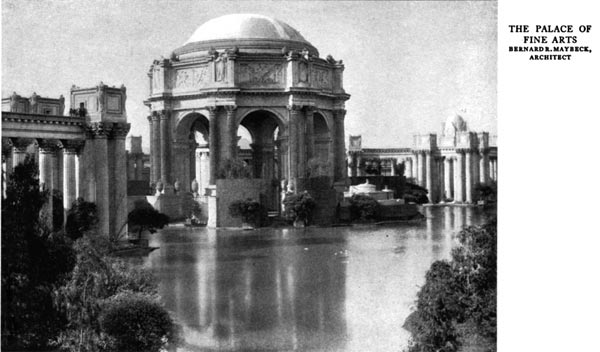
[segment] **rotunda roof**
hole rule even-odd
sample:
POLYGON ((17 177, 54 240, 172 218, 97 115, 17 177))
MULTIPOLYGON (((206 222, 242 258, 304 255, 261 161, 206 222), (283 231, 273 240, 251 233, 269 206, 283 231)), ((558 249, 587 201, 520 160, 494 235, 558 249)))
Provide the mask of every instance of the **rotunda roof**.
POLYGON ((231 14, 212 19, 198 27, 194 33, 184 44, 203 41, 231 39, 279 39, 303 42, 310 44, 299 32, 284 22, 266 16, 253 14, 231 14))
POLYGON ((464 132, 468 130, 467 128, 467 124, 463 118, 458 114, 456 114, 452 116, 449 116, 445 122, 444 127, 444 134, 448 135, 449 134, 454 134, 457 132, 464 132))
POLYGON ((262 15, 250 14, 231 14, 209 20, 196 29, 190 38, 185 42, 183 46, 174 51, 177 55, 206 50, 208 48, 224 48, 236 46, 242 50, 250 47, 254 49, 272 48, 280 50, 284 47, 291 49, 306 48, 314 54, 318 55, 317 51, 298 31, 282 21, 262 15))

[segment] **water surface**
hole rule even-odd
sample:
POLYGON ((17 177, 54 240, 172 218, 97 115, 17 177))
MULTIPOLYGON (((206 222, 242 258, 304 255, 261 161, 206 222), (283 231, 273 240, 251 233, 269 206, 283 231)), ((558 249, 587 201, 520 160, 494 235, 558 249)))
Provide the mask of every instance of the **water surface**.
POLYGON ((182 351, 381 351, 400 351, 407 342, 410 334, 401 327, 414 304, 418 290, 431 263, 436 260, 449 258, 451 248, 455 242, 453 235, 464 226, 481 224, 485 217, 478 209, 461 207, 424 208, 426 219, 420 223, 352 227, 291 229, 261 229, 250 231, 177 228, 167 228, 154 236, 150 244, 161 247, 149 255, 146 264, 159 278, 159 291, 167 308, 174 312, 184 330, 186 343, 182 351))

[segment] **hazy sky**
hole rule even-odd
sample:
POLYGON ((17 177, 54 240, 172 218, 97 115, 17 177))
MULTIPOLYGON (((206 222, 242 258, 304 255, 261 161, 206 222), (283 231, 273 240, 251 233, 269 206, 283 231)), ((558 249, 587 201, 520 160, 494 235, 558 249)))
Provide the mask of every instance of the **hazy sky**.
POLYGON ((128 118, 132 125, 130 135, 144 135, 144 145, 148 144, 148 109, 142 104, 148 91, 146 73, 153 60, 181 46, 201 24, 212 18, 231 13, 256 13, 280 19, 295 28, 325 56, 329 54, 345 63, 344 88, 352 96, 346 104, 346 135, 363 134, 363 147, 396 147, 411 146, 414 133, 440 132, 442 121, 462 109, 471 129, 496 134, 496 119, 497 3, 484 1, 364 1, 218 1, 161 0, 93 1, 50 1, 2 0, 2 96, 6 97, 14 91, 27 97, 33 92, 43 96, 58 97, 61 93, 68 99, 70 85, 92 86, 101 81, 109 85, 126 85, 128 95, 127 104, 128 118))

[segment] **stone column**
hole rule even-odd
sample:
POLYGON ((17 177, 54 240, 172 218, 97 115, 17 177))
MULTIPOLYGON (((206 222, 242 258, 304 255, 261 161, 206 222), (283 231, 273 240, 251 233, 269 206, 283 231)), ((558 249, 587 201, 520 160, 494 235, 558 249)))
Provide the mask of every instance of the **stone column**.
POLYGON ((202 170, 201 160, 203 152, 201 148, 196 148, 195 151, 195 179, 198 185, 199 190, 198 191, 199 194, 202 195, 204 194, 204 190, 202 187, 202 177, 203 179, 202 170))
POLYGON ((299 112, 297 115, 297 121, 296 125, 297 129, 298 151, 298 178, 305 178, 307 174, 307 155, 306 153, 307 149, 306 126, 306 121, 303 114, 299 112))
POLYGON ((391 167, 391 176, 396 176, 397 173, 396 172, 397 160, 394 158, 393 157, 390 161, 391 167))
POLYGON ((171 183, 170 171, 169 166, 170 157, 169 153, 170 149, 169 126, 169 112, 163 111, 160 115, 160 173, 161 177, 160 178, 164 184, 165 187, 171 183))
POLYGON ((62 146, 59 141, 58 144, 57 149, 53 157, 54 164, 53 168, 54 172, 53 183, 53 189, 60 191, 62 194, 63 188, 63 180, 64 176, 63 171, 63 155, 62 146))
POLYGON ((199 191, 201 195, 205 194, 205 189, 209 187, 210 176, 211 172, 210 165, 209 153, 202 151, 200 159, 200 165, 201 179, 199 182, 199 191))
POLYGON ((113 127, 114 148, 111 152, 109 149, 109 158, 114 158, 114 169, 109 171, 110 182, 109 187, 113 188, 113 197, 111 208, 111 236, 119 236, 120 231, 126 231, 127 216, 128 212, 127 201, 127 178, 125 173, 120 170, 126 170, 126 162, 125 155, 126 149, 125 144, 125 140, 131 126, 126 123, 115 123, 113 127))
POLYGON ((405 177, 408 178, 413 178, 413 159, 409 157, 409 158, 404 159, 405 167, 405 177))
POLYGON ((356 156, 356 171, 357 169, 356 175, 358 176, 362 176, 364 175, 364 171, 361 167, 362 160, 362 156, 361 155, 357 153, 356 156))
POLYGON ((412 176, 415 180, 415 182, 418 186, 419 182, 418 175, 419 174, 418 169, 419 171, 419 164, 418 151, 417 153, 416 151, 411 160, 412 160, 412 176))
POLYGON ((426 180, 426 187, 429 192, 430 203, 434 203, 436 198, 434 194, 433 183, 433 174, 432 159, 430 150, 425 152, 426 180))
POLYGON ((455 202, 464 202, 464 192, 463 194, 464 186, 463 188, 464 182, 464 175, 463 171, 464 163, 464 155, 462 151, 457 151, 457 156, 455 162, 455 173, 454 171, 455 179, 455 188, 454 186, 455 199, 454 197, 455 202))
POLYGON ((425 187, 424 172, 425 168, 424 153, 420 151, 419 151, 417 155, 417 162, 418 166, 417 171, 417 184, 420 186, 425 187))
POLYGON ((296 180, 299 176, 298 163, 299 159, 299 155, 298 124, 300 113, 300 106, 292 105, 288 106, 289 116, 288 140, 289 150, 289 182, 291 182, 295 185, 296 180))
POLYGON ((76 162, 78 150, 81 146, 81 144, 76 142, 64 142, 63 146, 63 204, 64 210, 70 209, 72 204, 77 199, 77 162, 76 162))
POLYGON ((5 168, 4 170, 6 179, 5 178, 5 182, 9 179, 12 173, 13 165, 13 145, 9 138, 3 139, 2 152, 3 160, 5 168))
MULTIPOLYGON (((307 160, 311 160, 315 154, 315 147, 314 124, 314 107, 308 106, 305 109, 305 117, 306 129, 305 127, 306 135, 306 148, 307 160)), ((336 131, 332 131, 332 135, 334 135, 336 131)))
POLYGON ((40 185, 43 185, 45 189, 52 191, 54 189, 55 165, 55 161, 54 159, 57 148, 56 141, 52 140, 41 140, 38 142, 39 146, 39 179, 40 185))
POLYGON ((209 114, 209 166, 210 170, 209 177, 209 185, 215 185, 217 177, 218 137, 217 115, 218 107, 214 106, 208 108, 209 114))
POLYGON ((473 197, 472 193, 473 189, 472 164, 472 150, 468 150, 464 153, 466 154, 465 173, 465 180, 466 202, 468 203, 472 203, 473 201, 473 197))
POLYGON ((344 181, 347 177, 347 172, 345 172, 346 167, 345 162, 345 120, 346 110, 335 110, 334 114, 334 176, 335 174, 334 181, 344 181))
POLYGON ((76 155, 75 159, 76 181, 75 180, 76 196, 78 198, 84 198, 83 189, 82 185, 84 184, 83 177, 84 173, 82 169, 83 168, 83 164, 81 160, 81 151, 76 155))
POLYGON ((43 189, 48 190, 47 206, 45 208, 45 215, 48 216, 48 225, 50 229, 54 229, 53 213, 53 192, 55 184, 54 180, 57 176, 55 168, 56 164, 55 156, 57 149, 57 142, 53 140, 38 140, 39 150, 39 179, 40 185, 43 189))
POLYGON ((161 180, 161 176, 160 172, 161 168, 160 141, 160 118, 158 113, 154 112, 151 117, 150 121, 151 139, 150 138, 151 146, 151 183, 155 183, 161 180))
POLYGON ((25 160, 27 156, 27 148, 30 143, 30 141, 23 139, 15 139, 13 142, 12 156, 13 168, 20 164, 22 164, 25 160))
POLYGON ((447 156, 444 160, 444 197, 447 198, 453 198, 451 187, 451 159, 447 156))
POLYGON ((488 154, 483 149, 481 152, 480 150, 479 171, 479 175, 480 177, 479 182, 484 184, 488 183, 489 177, 488 170, 487 172, 488 166, 488 154))
POLYGON ((235 159, 237 156, 237 139, 236 112, 237 106, 225 106, 226 114, 227 121, 226 122, 227 130, 225 134, 225 138, 224 142, 227 149, 227 155, 224 157, 231 159, 235 159))

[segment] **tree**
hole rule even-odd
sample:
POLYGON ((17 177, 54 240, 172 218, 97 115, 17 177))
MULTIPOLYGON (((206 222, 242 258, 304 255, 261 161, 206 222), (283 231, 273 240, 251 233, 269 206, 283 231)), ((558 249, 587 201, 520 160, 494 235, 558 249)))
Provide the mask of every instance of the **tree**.
POLYGON ((93 229, 98 224, 97 208, 94 203, 84 201, 83 198, 78 198, 72 205, 67 214, 67 219, 65 227, 65 232, 67 236, 73 240, 77 240, 85 233, 93 229))
POLYGON ((167 215, 161 213, 155 209, 147 201, 139 201, 134 204, 135 208, 128 215, 128 224, 131 229, 137 229, 138 233, 138 240, 141 239, 142 233, 146 230, 152 233, 156 233, 157 229, 161 229, 169 223, 169 219, 167 215))
POLYGON ((477 344, 473 350, 486 351, 496 351, 496 249, 496 222, 493 220, 484 226, 466 228, 459 233, 460 246, 452 250, 452 261, 435 261, 427 273, 425 284, 418 293, 417 308, 409 317, 404 326, 412 333, 412 344, 409 348, 409 352, 457 351, 461 346, 477 344))
POLYGON ((76 259, 69 241, 59 233, 53 233, 45 220, 40 218, 41 212, 49 197, 49 192, 40 190, 37 165, 32 157, 27 157, 23 164, 16 166, 7 185, 6 196, 2 204, 2 347, 7 349, 12 348, 34 349, 47 347, 50 338, 56 336, 65 323, 65 316, 54 307, 51 294, 55 287, 61 283, 73 267, 76 259))

